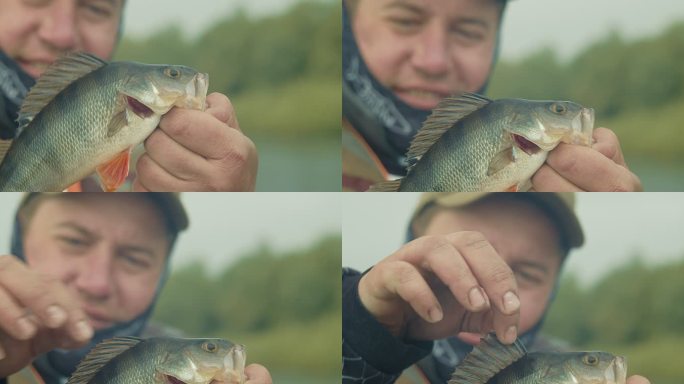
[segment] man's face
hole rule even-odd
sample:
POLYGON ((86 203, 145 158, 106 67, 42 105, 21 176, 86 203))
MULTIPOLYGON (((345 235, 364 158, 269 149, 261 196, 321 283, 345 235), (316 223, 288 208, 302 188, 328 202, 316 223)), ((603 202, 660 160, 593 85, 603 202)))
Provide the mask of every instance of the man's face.
MULTIPOLYGON (((515 274, 521 306, 519 329, 521 334, 531 329, 541 318, 544 313, 558 273, 561 259, 559 244, 559 234, 551 220, 541 210, 530 203, 515 197, 497 196, 460 210, 442 210, 437 212, 426 227, 425 234, 431 235, 442 234, 465 230, 481 232, 489 241, 498 253, 510 267, 515 274)), ((463 333, 458 336, 464 341, 472 343, 479 340, 479 336, 463 333)))
POLYGON ((130 320, 142 313, 151 303, 165 263, 169 245, 163 220, 157 207, 143 196, 121 195, 78 194, 78 196, 61 196, 47 199, 39 203, 24 232, 24 249, 28 264, 33 269, 60 280, 76 294, 95 329, 107 328, 115 323, 130 320))
POLYGON ((41 75, 47 66, 65 52, 82 51, 94 54, 102 58, 109 59, 114 49, 124 0, 0 0, 0 47, 9 57, 13 59, 30 75, 35 78, 41 75))
POLYGON ((441 99, 455 93, 474 92, 481 88, 488 77, 492 61, 500 15, 500 7, 495 0, 359 0, 353 15, 352 26, 360 51, 371 72, 381 84, 389 88, 402 100, 413 107, 421 109, 434 109, 441 99))

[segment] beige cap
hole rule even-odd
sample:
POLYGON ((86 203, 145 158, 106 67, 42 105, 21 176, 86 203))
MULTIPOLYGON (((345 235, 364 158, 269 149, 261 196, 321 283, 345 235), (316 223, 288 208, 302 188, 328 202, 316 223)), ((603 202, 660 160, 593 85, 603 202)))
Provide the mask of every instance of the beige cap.
MULTIPOLYGON (((528 199, 542 208, 552 219, 558 226, 569 247, 572 248, 581 246, 584 242, 584 235, 580 224, 575 212, 575 197, 573 193, 555 193, 527 192, 525 193, 509 193, 509 195, 528 199)), ((434 204, 445 207, 463 207, 487 197, 492 193, 438 192, 422 193, 412 216, 411 221, 428 206, 434 204)))
MULTIPOLYGON (((167 222, 171 227, 170 229, 176 233, 184 230, 188 227, 189 223, 188 217, 180 199, 180 193, 147 192, 149 193, 140 193, 157 205, 166 217, 167 222)), ((23 207, 40 193, 33 192, 25 194, 19 205, 19 211, 23 207)), ((50 194, 60 194, 62 193, 48 193, 50 194)))

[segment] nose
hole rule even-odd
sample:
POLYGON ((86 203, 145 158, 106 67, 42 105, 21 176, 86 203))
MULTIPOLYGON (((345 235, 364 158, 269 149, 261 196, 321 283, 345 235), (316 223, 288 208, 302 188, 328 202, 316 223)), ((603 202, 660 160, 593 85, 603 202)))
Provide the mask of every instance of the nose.
POLYGON ((75 49, 78 42, 76 24, 76 6, 74 1, 53 1, 45 10, 45 15, 39 31, 39 38, 57 51, 70 51, 75 49))
POLYGON ((432 78, 445 76, 449 68, 448 41, 447 31, 441 25, 434 23, 423 30, 412 55, 412 61, 414 68, 423 74, 432 78))
POLYGON ((75 282, 75 286, 81 294, 85 295, 87 299, 100 301, 108 298, 112 292, 113 280, 113 262, 114 258, 113 251, 107 250, 104 246, 95 250, 90 254, 84 255, 84 259, 75 282))

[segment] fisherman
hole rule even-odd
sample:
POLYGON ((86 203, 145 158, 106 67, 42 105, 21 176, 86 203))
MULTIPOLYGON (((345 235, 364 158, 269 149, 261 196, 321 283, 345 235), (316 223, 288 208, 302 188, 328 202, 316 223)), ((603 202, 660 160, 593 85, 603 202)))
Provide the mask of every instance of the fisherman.
MULTIPOLYGON (((84 51, 105 59, 111 58, 120 38, 125 0, 44 0, 40 1, 0 0, 0 102, 0 140, 14 139, 17 126, 15 121, 21 104, 28 91, 49 64, 67 52, 84 51)), ((201 191, 235 191, 254 190, 257 170, 257 154, 253 142, 241 132, 233 106, 225 95, 218 93, 207 95, 207 111, 173 109, 161 119, 159 126, 145 142, 146 153, 142 155, 135 166, 138 176, 131 182, 134 191, 201 191)), ((97 188, 84 181, 83 189, 97 188)))
MULTIPOLYGON (((499 51, 501 22, 507 0, 344 0, 343 17, 343 134, 342 142, 343 189, 361 191, 378 182, 405 175, 407 166, 406 153, 415 134, 440 100, 448 96, 465 92, 485 93, 499 51)), ((617 136, 609 129, 599 128, 594 130, 595 142, 591 148, 561 144, 551 152, 544 166, 532 178, 533 189, 540 191, 636 191, 642 189, 639 178, 626 167, 617 136)))
MULTIPOLYGON (((48 194, 32 193, 24 196, 17 210, 11 246, 11 255, 0 255, 0 384, 63 384, 90 349, 100 341, 118 336, 174 336, 165 329, 147 323, 169 272, 169 257, 179 233, 188 227, 188 217, 177 194, 165 193, 135 194, 48 194)), ((262 365, 252 364, 245 369, 249 384, 272 384, 270 374, 262 365)))
MULTIPOLYGON (((408 234, 409 242, 362 274, 350 269, 343 269, 343 383, 405 384, 446 383, 457 366, 478 341, 480 334, 494 330, 500 341, 509 345, 518 337, 532 352, 554 349, 553 343, 538 333, 548 309, 555 296, 562 264, 571 250, 582 245, 584 240, 582 229, 574 212, 574 196, 570 194, 550 194, 427 193, 422 195, 409 223, 408 234)), ((641 376, 631 376, 626 384, 644 384, 650 382, 641 376)))

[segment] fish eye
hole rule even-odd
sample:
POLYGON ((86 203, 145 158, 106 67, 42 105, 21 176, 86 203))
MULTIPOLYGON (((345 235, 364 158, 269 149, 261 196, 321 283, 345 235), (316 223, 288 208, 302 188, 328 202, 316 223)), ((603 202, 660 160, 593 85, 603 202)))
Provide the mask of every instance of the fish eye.
POLYGON ((167 68, 164 70, 164 74, 169 77, 174 79, 179 77, 180 75, 180 71, 174 68, 167 68))
POLYGON ((599 360, 595 355, 591 354, 587 354, 583 356, 582 360, 585 364, 589 365, 594 366, 598 364, 599 360))
POLYGON ((562 104, 557 103, 553 103, 552 105, 551 103, 550 109, 552 112, 560 115, 564 114, 567 110, 567 108, 562 104))
POLYGON ((206 342, 202 344, 202 349, 208 352, 212 352, 211 353, 218 351, 218 347, 215 343, 211 342, 206 342))

